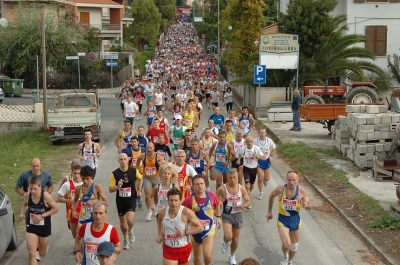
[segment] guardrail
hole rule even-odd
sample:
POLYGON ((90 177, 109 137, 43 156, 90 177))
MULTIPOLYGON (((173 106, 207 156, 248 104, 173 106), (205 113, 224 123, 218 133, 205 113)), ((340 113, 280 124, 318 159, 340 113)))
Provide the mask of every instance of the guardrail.
POLYGON ((4 105, 0 105, 0 122, 36 122, 35 109, 34 105, 6 105, 2 104, 4 105))

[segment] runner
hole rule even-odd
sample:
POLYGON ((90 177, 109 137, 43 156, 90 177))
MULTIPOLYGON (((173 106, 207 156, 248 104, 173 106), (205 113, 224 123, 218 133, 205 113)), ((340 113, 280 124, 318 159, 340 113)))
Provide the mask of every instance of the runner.
POLYGON ((178 149, 181 149, 185 151, 185 152, 189 152, 191 149, 191 141, 193 138, 193 130, 191 129, 186 129, 184 134, 185 136, 185 137, 182 142, 181 140, 178 146, 178 149))
POLYGON ((129 94, 127 100, 128 101, 124 103, 125 117, 125 119, 129 120, 133 127, 134 122, 134 118, 137 113, 138 113, 139 109, 139 108, 136 103, 132 101, 132 95, 129 94))
MULTIPOLYGON (((151 200, 151 193, 153 189, 160 181, 158 174, 159 165, 162 158, 157 156, 157 153, 155 153, 154 148, 155 148, 153 143, 149 142, 146 148, 146 152, 140 155, 137 160, 137 169, 142 164, 143 183, 144 190, 145 194, 145 200, 148 211, 146 219, 147 221, 151 221, 152 214, 151 205, 152 205, 151 200)), ((157 204, 158 198, 156 195, 154 198, 154 203, 157 204)))
POLYGON ((243 106, 242 109, 242 113, 238 116, 239 124, 239 128, 243 130, 245 136, 250 133, 251 129, 255 130, 255 122, 253 117, 252 114, 249 114, 247 106, 243 106))
POLYGON ((229 260, 229 265, 236 265, 236 260, 234 254, 238 248, 240 231, 243 225, 243 218, 242 211, 251 204, 250 198, 246 190, 242 185, 238 184, 238 175, 236 170, 230 169, 228 172, 228 182, 222 186, 217 189, 217 195, 220 201, 223 202, 223 207, 222 218, 224 235, 221 250, 223 254, 227 251, 230 244, 231 246, 229 260), (241 202, 244 198, 245 203, 241 202))
POLYGON ((163 134, 159 134, 158 137, 158 142, 155 146, 155 152, 159 155, 165 160, 167 160, 166 157, 167 154, 168 156, 168 162, 171 162, 172 160, 172 154, 168 145, 165 144, 165 135, 163 134))
POLYGON ((106 241, 104 241, 100 243, 97 248, 97 256, 100 265, 114 265, 114 261, 115 261, 117 257, 117 253, 115 251, 115 247, 112 242, 106 241))
POLYGON ((58 212, 58 206, 54 201, 49 193, 42 188, 41 184, 42 180, 37 176, 33 176, 29 178, 28 185, 28 192, 24 194, 24 198, 21 209, 21 212, 18 219, 21 221, 26 219, 26 212, 28 216, 26 224, 26 245, 29 255, 29 265, 37 265, 37 259, 45 256, 48 250, 49 244, 49 237, 51 234, 51 215, 52 215, 58 212), (37 249, 39 249, 39 256, 37 256, 37 249))
POLYGON ((124 123, 124 129, 120 130, 116 136, 114 140, 114 142, 118 150, 118 154, 125 152, 125 150, 129 149, 129 146, 131 137, 137 135, 137 132, 131 127, 133 127, 131 122, 129 121, 131 120, 125 120, 124 123))
POLYGON ((232 120, 232 128, 235 130, 239 129, 239 122, 237 118, 236 116, 235 118, 235 111, 231 109, 228 113, 228 115, 225 119, 225 123, 226 125, 226 121, 230 120, 231 122, 232 120))
POLYGON ((118 255, 122 251, 119 238, 117 229, 113 226, 105 222, 108 215, 107 210, 107 206, 102 202, 95 202, 92 208, 92 212, 94 213, 95 219, 91 222, 84 224, 80 227, 78 235, 75 240, 75 249, 80 250, 76 253, 75 258, 76 262, 83 265, 99 265, 100 263, 98 259, 98 248, 99 244, 105 241, 109 241, 112 242, 115 248, 115 251, 118 255))
MULTIPOLYGON (((240 149, 238 158, 237 165, 241 164, 239 160, 243 158, 243 174, 245 182, 245 187, 247 192, 250 196, 252 189, 253 191, 255 181, 257 174, 257 165, 258 161, 263 160, 266 158, 259 147, 254 145, 253 139, 249 134, 245 140, 245 146, 240 149)), ((262 186, 261 184, 260 192, 260 196, 262 196, 262 186)), ((251 205, 249 205, 248 208, 251 209, 251 205)))
POLYGON ((91 128, 85 128, 84 131, 85 142, 79 144, 77 150, 76 155, 82 162, 82 166, 86 166, 86 165, 90 166, 93 170, 92 176, 94 180, 96 173, 98 165, 98 160, 100 157, 102 153, 101 149, 99 144, 92 141, 92 138, 93 132, 91 128))
POLYGON ((233 101, 233 95, 231 87, 227 87, 227 89, 224 95, 223 96, 224 99, 226 104, 226 110, 228 114, 231 109, 232 111, 233 101))
POLYGON ((149 84, 147 84, 145 89, 144 90, 144 94, 146 95, 146 99, 148 105, 150 101, 152 101, 154 93, 154 88, 151 83, 149 84))
POLYGON ((211 97, 211 87, 207 85, 204 92, 206 100, 206 104, 208 108, 209 109, 210 109, 211 97))
MULTIPOLYGON (((72 234, 73 239, 75 239, 77 235, 78 231, 78 218, 74 218, 72 215, 72 207, 73 199, 75 196, 75 187, 82 185, 82 180, 80 175, 81 167, 80 165, 73 165, 71 174, 72 178, 65 182, 59 189, 58 194, 57 202, 66 204, 66 217, 68 224, 68 226, 72 234)), ((79 216, 81 209, 81 205, 79 201, 76 211, 79 216)), ((75 249, 73 249, 73 253, 76 254, 75 249)))
POLYGON ((93 184, 93 169, 89 166, 82 166, 80 173, 83 185, 75 187, 75 195, 72 204, 72 216, 77 219, 79 219, 79 224, 89 223, 93 221, 93 209, 92 207, 95 202, 101 200, 106 206, 108 203, 106 196, 102 187, 100 184, 93 184), (81 210, 78 216, 77 209, 79 202, 81 205, 81 210))
POLYGON ((164 140, 168 143, 169 140, 166 133, 163 129, 160 128, 160 122, 158 118, 155 118, 153 121, 153 125, 148 131, 146 134, 146 137, 148 137, 150 141, 157 145, 158 141, 158 137, 161 133, 162 134, 166 137, 165 138, 164 140))
POLYGON ((150 99, 147 103, 146 112, 143 114, 147 116, 147 118, 146 123, 148 127, 148 131, 150 129, 154 119, 156 115, 156 109, 153 105, 153 101, 151 100, 150 99))
POLYGON ((163 96, 165 95, 163 95, 161 87, 158 87, 156 90, 155 94, 154 92, 154 104, 157 110, 161 109, 162 111, 163 103, 163 96))
POLYGON ((125 86, 121 88, 121 91, 118 97, 118 98, 120 101, 120 105, 123 118, 125 119, 125 111, 124 106, 125 102, 127 102, 128 93, 125 87, 125 86))
POLYGON ((276 146, 272 139, 266 136, 267 133, 265 128, 259 128, 259 136, 254 140, 254 144, 260 148, 266 158, 265 160, 258 160, 257 170, 258 180, 258 185, 261 192, 258 198, 261 200, 263 196, 262 187, 262 183, 266 188, 271 176, 271 168, 272 158, 276 150, 276 146))
POLYGON ((146 149, 147 144, 150 140, 145 136, 144 132, 145 130, 143 126, 139 126, 138 129, 138 142, 139 146, 143 148, 145 151, 146 149))
POLYGON ((219 97, 219 92, 217 91, 217 87, 213 87, 211 92, 210 92, 212 108, 214 110, 215 107, 218 107, 218 103, 220 96, 219 97))
POLYGON ((180 104, 174 104, 172 109, 171 110, 171 118, 173 122, 173 125, 175 125, 176 118, 179 116, 182 117, 181 113, 182 109, 180 104))
POLYGON ((160 209, 158 213, 158 236, 157 241, 159 244, 163 244, 163 265, 178 264, 189 264, 192 248, 190 241, 189 236, 200 233, 204 230, 203 227, 193 211, 190 210, 181 205, 181 203, 183 196, 179 190, 172 189, 167 192, 168 206, 164 209, 160 209), (190 223, 192 224, 191 228, 186 227, 190 223))
POLYGON ((196 127, 198 127, 198 123, 197 114, 193 109, 192 104, 194 103, 191 101, 189 101, 186 106, 186 109, 183 113, 183 124, 189 129, 195 130, 193 129, 196 127))
POLYGON ((204 229, 201 233, 192 235, 192 241, 194 256, 194 264, 197 265, 203 264, 201 261, 203 255, 204 264, 207 265, 211 264, 212 260, 212 251, 214 243, 215 225, 219 229, 222 225, 220 209, 220 202, 216 194, 210 191, 206 191, 206 187, 203 175, 197 175, 192 179, 194 192, 184 201, 183 205, 192 210, 200 221, 204 229))
POLYGON ((222 130, 218 134, 219 139, 211 148, 210 152, 210 156, 214 154, 215 158, 214 177, 212 178, 216 180, 216 191, 222 184, 227 182, 227 175, 229 168, 229 162, 235 160, 235 153, 232 144, 226 141, 226 131, 222 130))
POLYGON ((177 117, 176 115, 176 124, 170 128, 169 132, 169 136, 173 144, 173 153, 174 157, 176 156, 176 152, 178 149, 179 144, 184 137, 184 132, 188 129, 184 126, 182 126, 182 116, 178 115, 177 117))
POLYGON ((225 130, 227 133, 226 140, 230 142, 231 141, 235 138, 235 130, 233 129, 233 125, 231 120, 227 120, 225 123, 225 130))
POLYGON ((152 205, 151 208, 156 213, 156 217, 160 209, 165 208, 168 206, 167 192, 171 189, 175 189, 179 190, 179 186, 177 180, 178 177, 175 166, 171 164, 164 164, 160 167, 159 171, 160 179, 160 183, 153 188, 151 195, 152 198, 156 196, 157 194, 158 198, 158 202, 156 206, 152 205))
POLYGON ((115 170, 111 173, 109 185, 109 192, 111 193, 116 192, 116 203, 120 224, 121 231, 124 238, 124 241, 122 247, 125 249, 129 249, 129 243, 135 242, 135 236, 133 230, 137 195, 141 197, 141 191, 143 184, 142 176, 136 168, 129 167, 129 157, 124 153, 119 155, 118 160, 120 165, 118 169, 115 170))
POLYGON ((157 116, 156 116, 160 122, 160 125, 159 125, 161 129, 162 129, 166 132, 170 131, 169 130, 169 123, 167 118, 163 117, 163 112, 162 108, 157 108, 157 116))
POLYGON ((206 152, 200 149, 200 140, 196 138, 195 138, 191 140, 191 149, 187 154, 186 161, 195 169, 196 173, 201 175, 203 176, 205 181, 206 187, 207 188, 209 187, 208 174, 207 174, 209 169, 210 161, 208 156, 206 152))
POLYGON ((243 158, 239 159, 240 162, 238 163, 239 152, 245 145, 245 143, 243 137, 243 131, 239 129, 239 130, 236 131, 235 139, 232 140, 231 143, 234 149, 236 158, 232 162, 232 168, 237 170, 238 174, 238 183, 242 185, 243 179, 243 158))
POLYGON ((212 137, 211 130, 207 128, 203 130, 203 135, 200 142, 200 148, 205 151, 205 152, 209 158, 210 163, 209 164, 206 160, 205 162, 205 166, 208 166, 209 170, 209 174, 207 171, 207 175, 211 178, 209 179, 215 180, 214 175, 214 169, 215 161, 214 156, 210 155, 210 151, 212 146, 213 146, 214 142, 218 142, 217 141, 213 136, 212 137))
POLYGON ((214 122, 214 126, 219 130, 221 130, 224 124, 224 120, 225 120, 224 116, 221 114, 220 113, 220 109, 219 107, 215 107, 214 109, 214 113, 210 115, 210 116, 208 120, 213 120, 214 122))
POLYGON ((278 206, 278 219, 277 223, 278 227, 278 231, 282 242, 283 257, 280 264, 283 265, 292 265, 292 261, 297 250, 300 233, 301 222, 299 213, 301 206, 308 210, 311 210, 311 204, 306 191, 304 188, 298 185, 299 179, 298 173, 295 171, 288 171, 286 178, 286 184, 277 186, 270 194, 269 199, 267 216, 267 221, 273 219, 272 211, 275 197, 279 195, 278 206))
POLYGON ((135 102, 138 107, 138 120, 141 120, 142 110, 143 98, 144 100, 145 96, 142 90, 142 86, 140 84, 136 90, 133 95, 134 95, 135 102))
MULTIPOLYGON (((219 131, 220 130, 215 127, 214 122, 212 119, 208 120, 208 127, 207 127, 203 129, 203 133, 205 129, 209 129, 212 134, 212 135, 214 138, 218 138, 219 131)), ((203 136, 203 134, 201 135, 203 136)))
POLYGON ((178 184, 180 189, 183 194, 183 198, 185 199, 190 195, 191 189, 191 180, 197 173, 193 167, 185 162, 186 156, 186 152, 183 150, 178 150, 175 158, 176 162, 175 166, 178 173, 178 184))

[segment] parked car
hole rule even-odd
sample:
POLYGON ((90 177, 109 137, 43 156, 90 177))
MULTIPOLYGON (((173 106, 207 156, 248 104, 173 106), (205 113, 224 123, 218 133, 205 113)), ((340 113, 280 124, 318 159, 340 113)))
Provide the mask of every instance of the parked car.
POLYGON ((3 102, 5 96, 4 91, 0 86, 0 103, 4 103, 3 102))
POLYGON ((4 189, 0 185, 0 244, 0 259, 4 254, 6 250, 15 250, 18 245, 17 235, 14 222, 15 222, 14 217, 14 213, 12 207, 11 202, 4 189))

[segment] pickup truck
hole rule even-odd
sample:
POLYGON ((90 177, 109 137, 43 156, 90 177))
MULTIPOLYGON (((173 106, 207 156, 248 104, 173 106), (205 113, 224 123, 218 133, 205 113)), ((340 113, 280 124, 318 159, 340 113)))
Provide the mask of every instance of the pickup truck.
POLYGON ((101 121, 100 102, 97 91, 89 91, 81 92, 76 90, 66 93, 55 93, 55 99, 56 105, 54 109, 48 112, 48 128, 51 133, 50 139, 51 139, 53 145, 61 144, 65 140, 71 140, 76 139, 84 140, 84 128, 91 128, 93 131, 93 141, 97 142, 100 141, 99 135, 101 126, 101 121))

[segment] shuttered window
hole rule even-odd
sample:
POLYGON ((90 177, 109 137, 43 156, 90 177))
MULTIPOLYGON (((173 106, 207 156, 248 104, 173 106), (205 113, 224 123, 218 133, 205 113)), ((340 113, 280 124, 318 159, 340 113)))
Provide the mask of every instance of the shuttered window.
POLYGON ((88 12, 80 12, 80 23, 83 24, 90 24, 90 13, 88 12))
POLYGON ((387 26, 367 26, 366 28, 366 32, 365 34, 367 38, 367 43, 365 44, 365 48, 370 50, 374 52, 376 56, 386 56, 387 54, 387 26))

